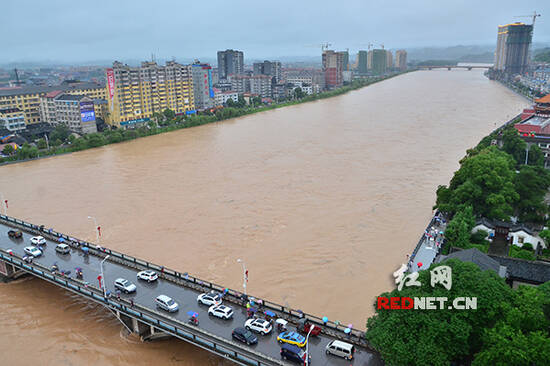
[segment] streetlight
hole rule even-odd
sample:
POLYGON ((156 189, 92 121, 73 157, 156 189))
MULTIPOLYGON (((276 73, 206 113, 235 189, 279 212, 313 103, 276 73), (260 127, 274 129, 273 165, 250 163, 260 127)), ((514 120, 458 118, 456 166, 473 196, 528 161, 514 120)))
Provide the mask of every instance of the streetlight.
POLYGON ((240 259, 237 259, 237 262, 242 264, 243 272, 243 282, 244 294, 247 295, 247 283, 248 279, 247 276, 247 272, 244 260, 240 259))
POLYGON ((310 334, 314 328, 314 325, 312 324, 310 324, 310 328, 307 334, 306 339, 306 360, 305 365, 308 366, 309 364, 309 354, 308 350, 309 346, 309 338, 310 334))
POLYGON ((96 241, 99 245, 99 239, 100 241, 99 235, 99 231, 96 218, 91 216, 88 216, 88 219, 92 219, 94 222, 96 234, 96 241))
POLYGON ((110 256, 111 255, 107 255, 100 263, 101 273, 101 278, 102 284, 104 297, 106 297, 106 293, 105 280, 104 275, 103 264, 110 256))

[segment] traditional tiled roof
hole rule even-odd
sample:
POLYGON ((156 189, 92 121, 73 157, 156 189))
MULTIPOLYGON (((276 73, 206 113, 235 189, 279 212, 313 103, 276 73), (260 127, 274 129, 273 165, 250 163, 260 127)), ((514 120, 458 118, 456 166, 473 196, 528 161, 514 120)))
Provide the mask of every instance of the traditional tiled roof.
POLYGON ((550 104, 550 94, 547 94, 547 95, 536 100, 535 101, 536 103, 549 104, 550 104))
POLYGON ((475 248, 470 248, 472 249, 459 250, 448 255, 447 256, 441 255, 436 259, 436 262, 439 263, 444 261, 448 259, 458 259, 464 262, 470 262, 476 264, 482 270, 491 270, 500 275, 498 276, 505 277, 506 275, 506 268, 502 268, 502 266, 498 262, 482 252, 475 248))
POLYGON ((531 261, 517 258, 494 256, 489 256, 493 259, 508 269, 508 278, 535 284, 541 284, 550 281, 550 264, 539 261, 531 261))

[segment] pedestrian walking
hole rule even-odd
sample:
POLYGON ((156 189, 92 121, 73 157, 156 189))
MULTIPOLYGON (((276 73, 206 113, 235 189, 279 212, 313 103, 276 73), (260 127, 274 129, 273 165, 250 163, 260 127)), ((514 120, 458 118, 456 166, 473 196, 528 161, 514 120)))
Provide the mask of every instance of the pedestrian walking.
POLYGON ((121 294, 120 290, 117 290, 116 293, 117 300, 120 301, 121 295, 121 294))
POLYGON ((133 307, 134 307, 134 303, 133 299, 130 299, 130 306, 133 307))

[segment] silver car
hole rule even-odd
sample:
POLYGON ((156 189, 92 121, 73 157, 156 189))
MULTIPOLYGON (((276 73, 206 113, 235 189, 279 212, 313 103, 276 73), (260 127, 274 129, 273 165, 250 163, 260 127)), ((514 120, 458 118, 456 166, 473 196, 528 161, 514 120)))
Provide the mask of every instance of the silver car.
POLYGON ((56 251, 57 252, 61 254, 69 254, 70 252, 70 247, 66 244, 58 244, 55 249, 56 251))
POLYGON ((42 251, 36 247, 32 246, 29 246, 24 248, 24 252, 28 255, 34 257, 38 257, 42 255, 42 251))
POLYGON ((156 305, 160 308, 166 311, 171 312, 175 312, 179 310, 179 305, 171 298, 165 295, 159 295, 155 300, 156 305))
POLYGON ((123 278, 119 278, 115 280, 114 284, 115 288, 125 293, 130 293, 135 292, 137 288, 134 284, 127 280, 123 278))

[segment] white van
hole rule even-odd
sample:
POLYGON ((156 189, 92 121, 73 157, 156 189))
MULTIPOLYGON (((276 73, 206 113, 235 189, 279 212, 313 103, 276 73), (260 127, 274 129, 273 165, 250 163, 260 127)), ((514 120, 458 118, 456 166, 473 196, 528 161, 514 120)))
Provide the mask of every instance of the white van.
POLYGON ((334 340, 329 343, 326 347, 326 355, 330 354, 345 358, 351 360, 355 351, 355 349, 353 345, 338 340, 334 340))

